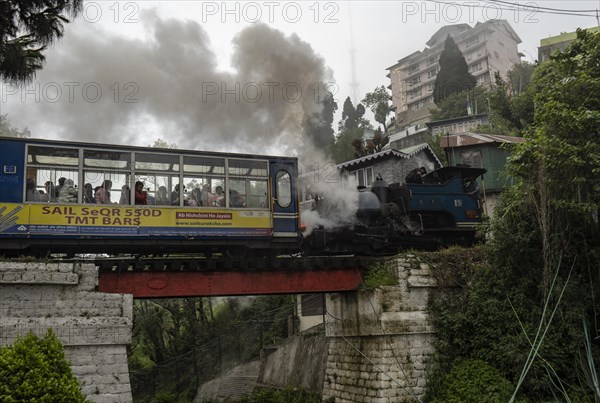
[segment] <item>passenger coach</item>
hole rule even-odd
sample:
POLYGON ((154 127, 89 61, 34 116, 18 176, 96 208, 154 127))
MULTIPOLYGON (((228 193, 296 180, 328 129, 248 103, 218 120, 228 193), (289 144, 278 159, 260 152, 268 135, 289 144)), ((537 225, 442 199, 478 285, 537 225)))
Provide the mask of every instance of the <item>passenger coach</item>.
POLYGON ((278 254, 298 251, 300 239, 298 199, 295 179, 299 171, 296 158, 122 146, 0 137, 0 254, 10 255, 36 253, 133 253, 154 254, 174 252, 214 253, 246 253, 249 249, 258 254, 278 254), (145 204, 136 204, 135 184, 142 182, 145 204))

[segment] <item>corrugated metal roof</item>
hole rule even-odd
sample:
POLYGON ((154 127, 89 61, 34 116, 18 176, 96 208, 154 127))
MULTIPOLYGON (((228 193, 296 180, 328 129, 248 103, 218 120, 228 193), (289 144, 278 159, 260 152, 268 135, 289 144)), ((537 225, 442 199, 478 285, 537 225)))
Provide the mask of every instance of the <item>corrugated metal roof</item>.
POLYGON ((423 143, 417 145, 405 148, 400 150, 392 149, 388 149, 372 154, 368 155, 349 161, 337 165, 338 169, 348 168, 357 165, 370 161, 374 161, 387 156, 392 155, 398 158, 407 159, 411 157, 417 153, 425 149, 429 149, 429 150, 439 165, 442 166, 441 161, 437 157, 431 148, 428 143, 423 143))
POLYGON ((440 143, 443 148, 467 146, 480 144, 493 143, 521 143, 525 142, 525 139, 521 137, 508 136, 504 135, 487 134, 467 132, 465 133, 455 134, 447 136, 442 136, 440 139, 440 143))

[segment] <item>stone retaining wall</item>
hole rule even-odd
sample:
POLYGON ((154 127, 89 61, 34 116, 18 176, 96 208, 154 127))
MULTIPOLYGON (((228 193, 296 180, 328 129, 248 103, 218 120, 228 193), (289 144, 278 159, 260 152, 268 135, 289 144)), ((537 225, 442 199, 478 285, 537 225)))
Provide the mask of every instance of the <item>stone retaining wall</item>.
POLYGON ((65 347, 65 353, 89 400, 100 403, 132 402, 127 361, 126 346, 130 344, 133 310, 132 296, 125 294, 108 294, 96 292, 98 274, 95 265, 78 263, 50 263, 1 261, 0 266, 0 345, 11 344, 18 335, 24 336, 30 331, 41 337, 51 327, 65 347))

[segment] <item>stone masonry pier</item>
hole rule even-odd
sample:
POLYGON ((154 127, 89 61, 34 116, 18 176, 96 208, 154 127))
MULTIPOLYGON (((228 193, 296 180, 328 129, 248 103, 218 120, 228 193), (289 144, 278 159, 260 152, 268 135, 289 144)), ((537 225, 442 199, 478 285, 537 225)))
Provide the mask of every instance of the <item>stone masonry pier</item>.
POLYGON ((127 362, 126 346, 131 343, 131 336, 133 300, 131 295, 101 293, 96 291, 98 275, 96 266, 91 263, 50 263, 2 261, 0 265, 0 345, 11 344, 18 335, 24 336, 30 331, 42 337, 50 327, 64 345, 67 359, 71 362, 73 372, 79 380, 84 393, 90 401, 100 403, 124 403, 132 401, 127 362))
POLYGON ((435 352, 433 347, 434 329, 427 312, 430 288, 436 287, 436 281, 431 275, 429 265, 418 261, 414 255, 406 254, 389 261, 393 268, 398 281, 397 286, 382 286, 372 290, 366 290, 350 293, 327 294, 326 336, 328 341, 328 353, 323 390, 323 401, 334 398, 336 403, 360 402, 371 403, 421 402, 425 393, 427 370, 435 352))

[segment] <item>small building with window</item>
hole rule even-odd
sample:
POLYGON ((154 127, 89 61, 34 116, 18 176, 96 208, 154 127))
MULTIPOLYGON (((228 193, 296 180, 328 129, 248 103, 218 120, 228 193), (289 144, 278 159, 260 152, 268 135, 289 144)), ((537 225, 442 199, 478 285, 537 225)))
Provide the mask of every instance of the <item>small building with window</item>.
POLYGON ((430 132, 434 137, 438 137, 442 135, 464 133, 475 131, 479 126, 488 125, 489 123, 488 113, 480 113, 482 114, 469 115, 455 118, 433 121, 426 123, 426 125, 430 132))
POLYGON ((378 175, 381 175, 382 179, 389 183, 401 183, 409 172, 415 168, 424 167, 429 172, 439 168, 443 165, 427 143, 422 143, 413 146, 397 150, 391 148, 372 154, 339 164, 337 167, 343 176, 353 176, 359 186, 369 187, 374 181, 378 175))
POLYGON ((481 190, 485 200, 484 209, 487 215, 492 215, 499 195, 505 188, 513 184, 513 178, 508 177, 505 172, 506 162, 511 153, 511 145, 524 142, 525 138, 502 135, 467 132, 463 133, 445 135, 440 138, 440 143, 445 152, 448 162, 450 166, 463 164, 475 167, 481 167, 487 169, 487 173, 482 177, 481 190))

